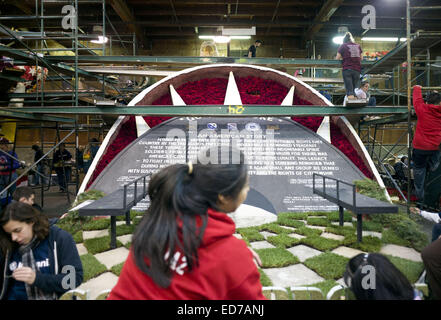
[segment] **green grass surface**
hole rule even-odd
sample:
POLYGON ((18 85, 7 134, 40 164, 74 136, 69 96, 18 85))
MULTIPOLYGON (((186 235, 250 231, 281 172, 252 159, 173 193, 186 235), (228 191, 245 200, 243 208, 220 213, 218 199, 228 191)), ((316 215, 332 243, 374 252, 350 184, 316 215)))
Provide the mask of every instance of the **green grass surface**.
MULTIPOLYGON (((133 223, 130 225, 125 225, 127 224, 120 225, 116 227, 116 235, 119 236, 125 235, 128 234, 133 234, 136 228, 136 227, 133 223)), ((109 231, 110 233, 110 228, 109 231)))
POLYGON ((263 287, 273 286, 273 284, 269 277, 266 275, 262 269, 258 268, 258 270, 260 274, 260 281, 263 287))
POLYGON ((123 266, 125 262, 123 262, 121 263, 116 265, 111 268, 110 271, 115 274, 115 275, 119 277, 123 266))
POLYGON ((279 224, 275 223, 267 223, 269 224, 265 224, 258 227, 259 231, 265 231, 274 233, 279 234, 283 234, 292 233, 292 230, 289 230, 281 227, 279 224))
POLYGON ((299 259, 286 250, 281 248, 270 248, 266 249, 261 249, 255 250, 259 255, 262 262, 262 268, 268 268, 283 267, 299 263, 299 259))
POLYGON ((285 234, 279 234, 281 235, 267 237, 266 241, 277 247, 285 248, 289 248, 301 242, 300 241, 300 240, 289 236, 285 234))
POLYGON ((418 280, 424 269, 424 265, 422 262, 418 262, 412 261, 405 259, 388 255, 384 255, 407 277, 411 284, 413 284, 418 280))
POLYGON ((89 254, 81 255, 80 257, 83 267, 83 273, 84 271, 83 278, 83 283, 91 279, 96 277, 101 274, 107 271, 107 270, 106 266, 100 263, 92 254, 88 253, 89 254))
POLYGON ((331 279, 310 285, 307 286, 315 287, 319 288, 322 292, 325 298, 330 289, 339 284, 335 281, 336 280, 331 279))
POLYGON ((299 228, 305 225, 306 224, 302 221, 297 220, 292 218, 286 217, 278 217, 277 223, 281 225, 297 228, 299 228))
MULTIPOLYGON (((83 242, 84 245, 90 254, 95 254, 110 250, 111 250, 110 245, 110 236, 107 236, 103 237, 91 239, 88 239, 83 242)), ((117 247, 121 247, 122 246, 121 242, 117 240, 116 243, 117 243, 117 247)))
POLYGON ((285 218, 299 220, 306 220, 308 216, 308 213, 304 212, 283 212, 278 214, 278 218, 285 218))
POLYGON ((330 221, 326 217, 324 218, 308 218, 307 221, 308 225, 319 226, 327 227, 330 223, 330 221))
POLYGON ((110 219, 101 219, 97 220, 93 220, 82 225, 84 226, 82 228, 84 232, 85 231, 99 230, 106 229, 110 226, 110 219))
MULTIPOLYGON (((381 223, 373 221, 363 221, 362 226, 362 230, 367 231, 381 232, 383 231, 383 227, 381 223)), ((357 224, 358 223, 354 221, 353 224, 354 228, 356 228, 357 224)))
POLYGON ((299 228, 294 231, 295 233, 306 236, 306 237, 311 236, 319 236, 322 232, 321 230, 312 228, 309 228, 305 226, 299 228))
POLYGON ((328 251, 336 248, 341 245, 340 244, 341 242, 336 240, 324 238, 316 235, 312 235, 314 236, 309 236, 305 238, 301 239, 301 243, 314 248, 321 251, 328 251))
POLYGON ((314 257, 307 259, 304 263, 307 267, 315 271, 322 277, 326 279, 332 279, 336 280, 342 277, 349 259, 336 254, 330 252, 326 252, 314 257))
MULTIPOLYGON (((382 244, 382 242, 379 238, 371 236, 367 236, 363 237, 362 242, 358 243, 356 241, 356 236, 351 237, 353 240, 352 244, 348 245, 352 248, 357 249, 362 251, 371 253, 374 252, 379 252, 381 248, 382 244)), ((347 238, 344 239, 343 242, 347 241, 347 238)))
POLYGON ((382 242, 385 243, 393 244, 402 246, 411 247, 411 245, 410 241, 400 238, 396 233, 396 232, 390 229, 386 230, 384 230, 382 234, 382 242))
MULTIPOLYGON (((339 212, 337 211, 330 211, 327 216, 330 221, 335 222, 339 222, 339 212)), ((343 215, 344 219, 343 218, 344 222, 351 222, 352 220, 352 216, 348 211, 344 211, 343 215)))
POLYGON ((250 242, 257 241, 261 241, 265 240, 265 237, 261 234, 259 232, 257 228, 255 228, 249 227, 251 228, 240 228, 236 229, 236 232, 240 234, 244 239, 249 241, 250 242))
POLYGON ((331 226, 330 226, 325 229, 325 232, 331 233, 339 235, 346 236, 354 235, 356 231, 356 229, 352 227, 344 226, 337 226, 333 225, 331 226))
POLYGON ((78 243, 82 243, 83 241, 83 232, 81 231, 76 232, 73 236, 73 240, 78 244, 78 243))
POLYGON ((328 216, 329 212, 322 211, 318 211, 316 212, 307 212, 307 215, 310 216, 321 216, 326 217, 328 216))

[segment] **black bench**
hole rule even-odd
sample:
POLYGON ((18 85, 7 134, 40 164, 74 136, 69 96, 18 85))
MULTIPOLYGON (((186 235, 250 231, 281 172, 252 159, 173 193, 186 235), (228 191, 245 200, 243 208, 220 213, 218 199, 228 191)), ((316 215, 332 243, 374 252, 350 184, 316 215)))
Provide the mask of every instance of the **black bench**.
POLYGON ((146 197, 148 192, 146 180, 150 174, 138 178, 131 182, 123 186, 123 188, 117 190, 108 195, 93 202, 83 207, 78 210, 80 216, 110 216, 111 222, 111 230, 110 235, 111 239, 110 246, 112 249, 116 249, 116 216, 125 215, 126 217, 126 224, 130 226, 130 209, 146 197))
POLYGON ((355 185, 330 177, 314 173, 313 174, 313 193, 321 196, 329 201, 338 205, 339 207, 339 225, 343 227, 344 221, 344 208, 351 211, 357 215, 357 241, 362 242, 362 214, 377 214, 398 213, 398 206, 388 203, 357 193, 355 185), (328 179, 336 182, 335 188, 327 187, 326 182, 328 179), (322 183, 321 188, 316 186, 316 177, 321 177, 322 183))

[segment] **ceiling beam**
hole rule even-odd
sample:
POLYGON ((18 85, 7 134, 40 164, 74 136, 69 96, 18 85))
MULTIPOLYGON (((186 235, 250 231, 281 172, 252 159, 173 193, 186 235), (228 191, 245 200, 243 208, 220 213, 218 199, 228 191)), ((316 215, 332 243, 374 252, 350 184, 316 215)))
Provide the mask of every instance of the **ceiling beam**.
MULTIPOLYGON (((187 0, 181 2, 185 2, 185 5, 221 5, 229 5, 236 6, 237 0, 187 0)), ((242 5, 249 6, 259 6, 274 7, 274 2, 266 0, 240 0, 239 2, 242 7, 242 5)), ((306 1, 298 0, 296 1, 289 1, 281 2, 280 6, 291 6, 293 5, 317 7, 317 1, 306 1)), ((140 5, 147 6, 155 4, 163 5, 165 0, 129 0, 128 3, 133 6, 140 5)))
POLYGON ((131 32, 135 34, 139 42, 143 43, 144 41, 143 30, 139 26, 139 25, 133 23, 137 23, 136 22, 135 18, 128 6, 127 7, 126 1, 120 0, 108 0, 108 2, 112 7, 114 11, 118 14, 122 21, 128 23, 127 27, 131 32))
POLYGON ((9 0, 7 0, 2 2, 13 5, 19 9, 27 15, 33 15, 34 13, 33 11, 28 4, 23 1, 9 0))
POLYGON ((345 0, 327 0, 323 5, 316 17, 314 19, 312 24, 308 30, 306 36, 307 39, 311 39, 314 38, 315 34, 323 27, 324 23, 325 22, 329 21, 329 20, 334 13, 340 6, 343 2, 345 0))

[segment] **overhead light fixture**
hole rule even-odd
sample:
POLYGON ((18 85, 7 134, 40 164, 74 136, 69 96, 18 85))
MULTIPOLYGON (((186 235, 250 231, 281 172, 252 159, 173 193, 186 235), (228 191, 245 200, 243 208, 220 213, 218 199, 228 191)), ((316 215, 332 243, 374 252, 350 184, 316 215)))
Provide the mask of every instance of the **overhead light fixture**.
MULTIPOLYGON (((398 37, 364 37, 360 39, 362 40, 360 41, 373 42, 396 42, 398 41, 398 37)), ((402 42, 406 41, 406 38, 400 38, 399 40, 402 42)))
POLYGON ((96 44, 103 44, 108 42, 108 38, 104 36, 98 36, 98 39, 93 40, 89 41, 96 44))
POLYGON ((343 40, 344 36, 337 36, 332 39, 333 43, 338 44, 343 44, 343 40))
POLYGON ((108 42, 108 38, 104 36, 103 31, 103 27, 99 25, 95 25, 94 27, 93 25, 93 31, 92 33, 97 36, 98 39, 91 40, 90 42, 98 44, 103 44, 108 42))
POLYGON ((251 36, 215 36, 205 35, 201 35, 200 34, 199 39, 206 40, 212 40, 217 43, 227 43, 231 41, 232 40, 246 40, 251 39, 251 36))
POLYGON ((223 26, 221 27, 222 35, 227 36, 242 36, 249 35, 247 36, 256 35, 256 28, 255 26, 248 28, 224 28, 223 26))

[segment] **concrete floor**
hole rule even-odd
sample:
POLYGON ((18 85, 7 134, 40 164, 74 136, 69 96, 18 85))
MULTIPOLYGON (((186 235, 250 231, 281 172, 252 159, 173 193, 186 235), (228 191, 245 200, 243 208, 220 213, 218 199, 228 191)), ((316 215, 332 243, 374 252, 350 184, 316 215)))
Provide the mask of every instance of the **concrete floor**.
MULTIPOLYGON (((33 187, 36 194, 35 197, 35 203, 43 207, 43 213, 47 215, 50 218, 54 217, 58 217, 64 214, 70 208, 76 197, 76 185, 69 185, 70 199, 70 203, 67 197, 67 193, 59 191, 59 186, 52 186, 46 191, 46 187, 43 195, 43 206, 41 202, 42 195, 41 191, 41 187, 33 187)), ((80 179, 80 185, 82 180, 80 179)))

